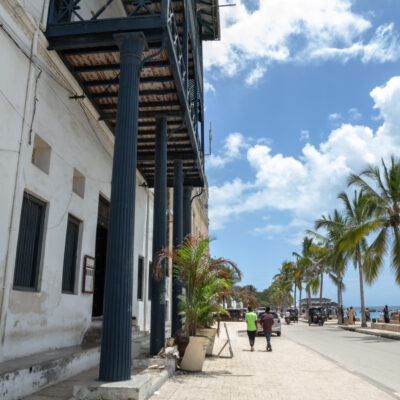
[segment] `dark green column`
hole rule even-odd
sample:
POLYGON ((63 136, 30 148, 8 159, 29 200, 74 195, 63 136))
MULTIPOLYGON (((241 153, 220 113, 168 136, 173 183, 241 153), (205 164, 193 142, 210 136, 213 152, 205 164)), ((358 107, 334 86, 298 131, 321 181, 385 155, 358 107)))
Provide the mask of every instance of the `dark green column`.
MULTIPOLYGON (((183 164, 182 160, 175 160, 174 165, 174 191, 173 214, 173 244, 175 248, 181 244, 183 240, 183 164)), ((172 276, 173 281, 172 290, 172 336, 182 327, 180 315, 178 314, 179 302, 180 302, 179 297, 182 293, 182 284, 180 279, 173 273, 172 276)))
POLYGON ((137 153, 137 134, 140 64, 143 51, 146 45, 144 35, 139 34, 122 34, 116 36, 116 41, 120 49, 121 67, 113 164, 111 195, 110 222, 108 235, 104 303, 104 315, 101 348, 99 379, 105 381, 120 381, 130 379, 131 375, 131 347, 133 267, 134 220, 137 153))
MULTIPOLYGON (((167 189, 167 117, 164 115, 157 118, 156 125, 155 173, 154 188, 154 208, 153 231, 153 262, 156 258, 158 252, 165 248, 167 244, 166 231, 166 211, 167 189)), ((156 279, 152 276, 151 319, 150 346, 150 355, 156 355, 165 346, 165 301, 166 289, 165 274, 166 262, 164 261, 162 267, 162 279, 156 279)))
POLYGON ((192 233, 191 211, 191 206, 192 186, 184 186, 183 193, 183 235, 185 238, 188 234, 192 233))

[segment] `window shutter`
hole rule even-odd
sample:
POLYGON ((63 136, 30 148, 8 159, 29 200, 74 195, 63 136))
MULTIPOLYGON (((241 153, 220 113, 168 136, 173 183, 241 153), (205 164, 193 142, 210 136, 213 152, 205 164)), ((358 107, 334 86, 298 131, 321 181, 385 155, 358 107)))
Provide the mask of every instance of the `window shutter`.
POLYGON ((37 290, 43 239, 43 234, 45 211, 46 204, 32 196, 24 192, 17 246, 16 262, 14 274, 14 288, 18 289, 30 289, 37 290))

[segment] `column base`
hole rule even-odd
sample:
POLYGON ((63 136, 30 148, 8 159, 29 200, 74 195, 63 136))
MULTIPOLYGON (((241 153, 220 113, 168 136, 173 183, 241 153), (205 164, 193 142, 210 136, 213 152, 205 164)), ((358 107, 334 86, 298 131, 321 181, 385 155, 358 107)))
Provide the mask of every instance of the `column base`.
POLYGON ((81 400, 96 400, 100 399, 105 400, 144 400, 149 398, 152 394, 152 378, 149 376, 139 375, 131 376, 131 379, 126 381, 110 382, 99 381, 93 380, 81 383, 74 386, 73 393, 74 399, 81 400))

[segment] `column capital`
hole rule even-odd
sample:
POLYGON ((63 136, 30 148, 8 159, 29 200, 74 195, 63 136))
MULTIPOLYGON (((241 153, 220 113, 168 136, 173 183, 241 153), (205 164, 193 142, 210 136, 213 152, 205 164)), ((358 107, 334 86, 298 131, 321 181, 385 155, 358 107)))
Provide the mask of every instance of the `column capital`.
POLYGON ((132 56, 138 58, 141 62, 143 51, 148 51, 148 46, 147 41, 143 32, 137 32, 133 33, 131 32, 129 33, 123 33, 115 34, 114 38, 120 50, 121 55, 128 56, 132 56))

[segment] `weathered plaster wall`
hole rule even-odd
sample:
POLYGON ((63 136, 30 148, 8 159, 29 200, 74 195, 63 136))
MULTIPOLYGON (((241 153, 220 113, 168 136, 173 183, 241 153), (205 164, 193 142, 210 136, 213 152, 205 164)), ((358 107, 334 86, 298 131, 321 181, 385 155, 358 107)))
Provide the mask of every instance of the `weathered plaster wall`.
MULTIPOLYGON (((6 312, 0 316, 0 361, 14 358, 50 349, 79 344, 91 321, 92 295, 82 293, 82 268, 84 255, 94 256, 99 193, 109 199, 112 165, 113 138, 102 123, 98 122, 86 99, 81 102, 69 98, 70 94, 77 93, 79 89, 56 55, 47 53, 45 35, 35 25, 33 16, 39 18, 38 2, 32 0, 23 2, 32 14, 28 17, 20 7, 17 15, 10 15, 11 10, 16 10, 17 0, 5 0, 6 9, 0 4, 0 20, 7 21, 7 34, 0 28, 0 50, 8 61, 0 64, 0 113, 2 120, 0 127, 0 247, 0 299, 6 306, 6 312), (19 222, 24 190, 48 203, 38 292, 29 292, 12 289, 19 222), (82 221, 75 295, 61 293, 63 260, 68 213, 82 221), (39 136, 51 146, 50 170, 47 174, 32 164, 32 145, 35 134, 39 136), (72 180, 74 167, 86 177, 84 199, 72 192, 72 180), (32 52, 31 80, 28 84, 29 60, 30 48, 32 52), (10 233, 9 229, 12 209, 14 213, 10 233), (18 176, 16 172, 19 156, 20 164, 18 176), (33 42, 35 28, 38 40, 33 42), (3 279, 7 270, 8 274, 7 282, 3 279), (23 123, 25 97, 25 119, 23 123), (18 146, 22 137, 20 152, 18 146), (15 200, 13 205, 14 188, 15 200)), ((151 239, 153 198, 148 189, 138 186, 136 195, 134 289, 133 307, 143 328, 146 319, 147 330, 150 322, 150 304, 137 304, 136 297, 137 257, 140 253, 146 257, 144 277, 148 276, 148 261, 151 257, 151 239), (149 208, 148 235, 146 229, 147 208, 149 208)), ((137 184, 144 182, 137 172, 137 184)), ((147 279, 145 294, 147 300, 147 279)))

